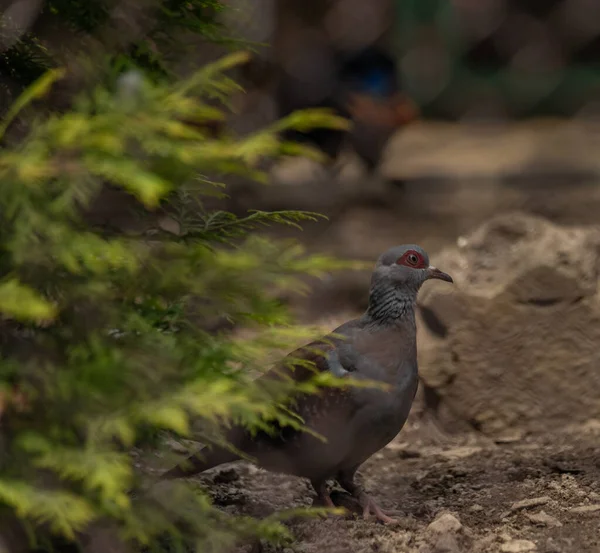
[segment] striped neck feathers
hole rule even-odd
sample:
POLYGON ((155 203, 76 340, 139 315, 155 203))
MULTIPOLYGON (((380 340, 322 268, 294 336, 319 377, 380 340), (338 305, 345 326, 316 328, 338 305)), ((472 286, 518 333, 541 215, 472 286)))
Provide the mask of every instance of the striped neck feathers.
POLYGON ((369 304, 365 315, 371 322, 379 324, 394 324, 404 322, 411 322, 413 325, 415 321, 415 311, 416 299, 418 290, 414 290, 411 288, 404 288, 400 289, 389 283, 376 283, 371 287, 369 299, 369 304))

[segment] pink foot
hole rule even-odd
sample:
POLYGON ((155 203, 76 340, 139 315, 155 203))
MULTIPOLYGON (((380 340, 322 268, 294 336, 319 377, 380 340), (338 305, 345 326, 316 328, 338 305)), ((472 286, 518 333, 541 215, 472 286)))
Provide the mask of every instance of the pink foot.
POLYGON ((336 506, 332 500, 329 494, 325 494, 327 495, 321 495, 315 498, 313 502, 313 507, 317 507, 336 508, 336 506))
POLYGON ((361 507, 363 507, 363 518, 368 521, 373 515, 375 519, 385 524, 392 524, 397 522, 395 519, 387 515, 377 504, 370 496, 366 494, 362 494, 359 500, 361 507))

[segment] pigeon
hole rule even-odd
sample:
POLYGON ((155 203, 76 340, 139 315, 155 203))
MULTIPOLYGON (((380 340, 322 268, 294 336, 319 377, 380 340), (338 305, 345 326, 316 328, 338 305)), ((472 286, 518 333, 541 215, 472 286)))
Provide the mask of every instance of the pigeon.
MULTIPOLYGON (((160 480, 188 477, 219 465, 242 459, 235 449, 252 458, 258 466, 270 471, 290 474, 308 479, 316 492, 315 504, 335 508, 327 487, 328 480, 335 480, 358 501, 364 518, 374 518, 383 523, 394 522, 355 479, 356 471, 370 457, 389 443, 401 430, 409 414, 418 386, 415 308, 418 291, 425 280, 436 279, 452 283, 451 276, 430 265, 427 253, 417 245, 402 245, 390 249, 379 257, 372 275, 368 307, 362 316, 341 325, 330 334, 289 354, 289 364, 282 365, 296 381, 308 378, 316 371, 327 371, 338 377, 379 383, 383 385, 327 387, 319 394, 307 394, 296 399, 295 408, 307 427, 324 440, 311 433, 285 426, 275 433, 262 431, 251 435, 246 429, 234 426, 226 431, 227 439, 234 448, 207 447, 160 476, 160 480), (304 363, 293 364, 298 359, 314 362, 312 370, 304 363)), ((272 378, 276 372, 272 369, 260 378, 272 378)))

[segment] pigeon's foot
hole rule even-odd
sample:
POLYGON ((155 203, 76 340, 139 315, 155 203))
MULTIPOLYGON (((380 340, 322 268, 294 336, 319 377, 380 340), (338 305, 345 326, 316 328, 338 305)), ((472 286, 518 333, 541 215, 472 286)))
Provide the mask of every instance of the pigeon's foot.
POLYGON ((315 507, 336 508, 336 506, 331 498, 329 494, 319 494, 314 500, 312 506, 315 507))
MULTIPOLYGON (((334 509, 339 509, 332 499, 328 493, 327 495, 319 496, 315 498, 312 504, 312 507, 334 509)), ((331 513, 324 513, 319 515, 324 519, 337 519, 345 515, 338 513, 329 512, 331 513)))
POLYGON ((323 507, 328 508, 335 509, 336 507, 330 495, 326 482, 312 482, 312 485, 316 492, 317 496, 314 500, 312 506, 315 507, 323 507))
POLYGON ((362 510, 362 515, 365 520, 368 520, 372 517, 385 524, 392 524, 397 522, 396 519, 389 516, 380 508, 372 497, 366 493, 363 487, 355 482, 355 478, 356 468, 348 472, 341 472, 338 476, 338 481, 343 488, 348 491, 357 502, 362 510))
POLYGON ((363 518, 368 521, 371 517, 375 517, 376 520, 385 524, 392 524, 397 522, 396 519, 389 516, 380 508, 372 497, 365 493, 362 493, 358 499, 360 504, 363 509, 363 518))

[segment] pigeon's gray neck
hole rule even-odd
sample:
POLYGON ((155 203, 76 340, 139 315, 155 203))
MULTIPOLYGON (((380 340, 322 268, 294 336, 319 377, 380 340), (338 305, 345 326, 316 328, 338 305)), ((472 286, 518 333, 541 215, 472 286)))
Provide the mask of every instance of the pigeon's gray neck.
POLYGON ((415 325, 415 307, 417 291, 410 289, 403 288, 401 289, 389 283, 383 282, 374 282, 370 291, 369 304, 365 316, 370 322, 382 325, 392 325, 405 322, 415 325))

